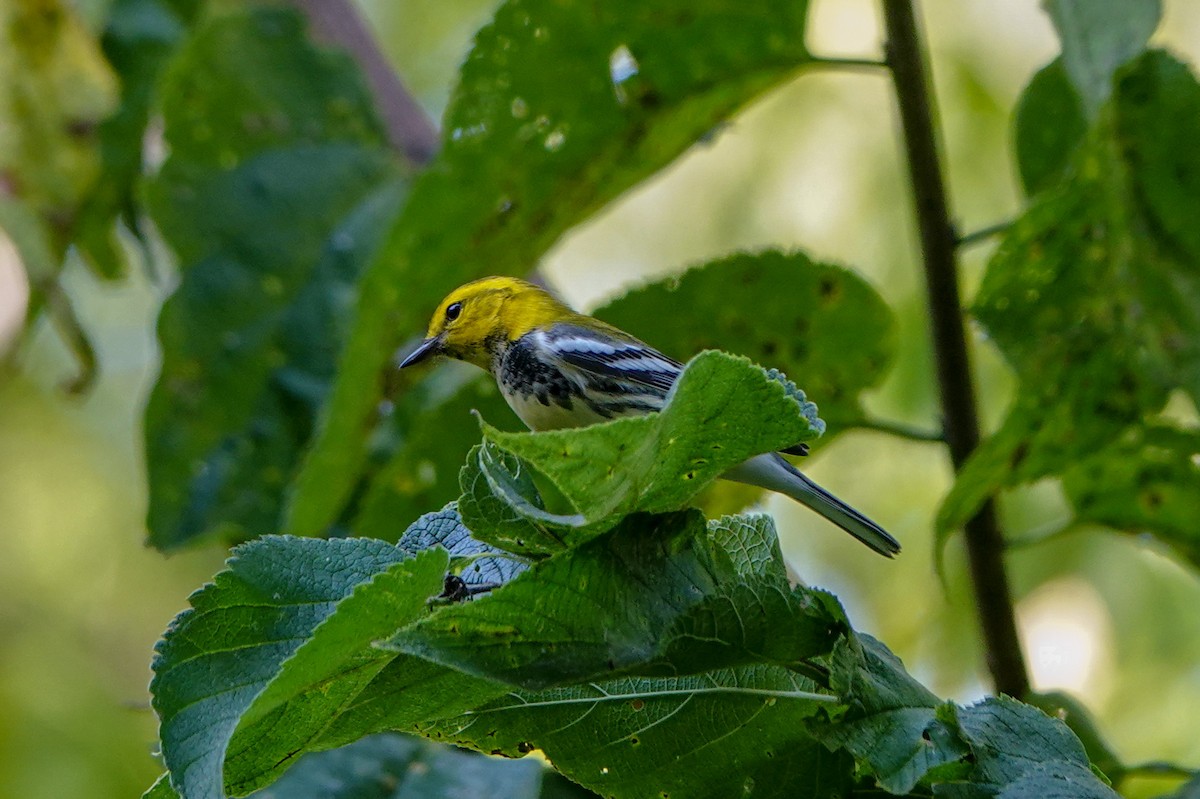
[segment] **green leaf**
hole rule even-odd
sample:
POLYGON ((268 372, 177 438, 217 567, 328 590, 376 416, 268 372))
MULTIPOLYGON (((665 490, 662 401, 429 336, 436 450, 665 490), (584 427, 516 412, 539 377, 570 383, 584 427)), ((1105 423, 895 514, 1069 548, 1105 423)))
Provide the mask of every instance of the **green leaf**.
POLYGON ((346 745, 368 734, 390 730, 419 732, 421 727, 449 717, 455 717, 482 706, 511 691, 509 686, 478 678, 418 658, 380 651, 394 657, 357 696, 340 708, 338 714, 330 719, 320 738, 310 744, 309 749, 317 750, 346 745))
POLYGON ((1072 764, 1053 763, 1038 765, 1028 770, 1019 778, 1008 784, 996 795, 998 799, 1025 799, 1032 796, 1041 799, 1117 799, 1120 795, 1098 779, 1094 773, 1087 768, 1072 764))
POLYGON ((353 335, 345 351, 324 426, 299 478, 288 518, 288 531, 312 533, 325 529, 338 515, 360 475, 379 391, 378 375, 400 343, 423 328, 438 300, 456 285, 487 274, 524 274, 565 231, 629 188, 663 167, 755 96, 788 79, 810 58, 804 44, 807 3, 790 0, 752 0, 734 5, 718 0, 673 0, 567 3, 551 0, 512 1, 499 7, 493 23, 479 32, 444 121, 444 143, 438 159, 417 183, 412 200, 364 282, 353 335))
POLYGON ((894 314, 872 286, 852 271, 831 264, 816 262, 801 253, 766 252, 742 253, 690 269, 683 274, 633 290, 596 311, 598 317, 634 334, 681 362, 706 349, 720 349, 747 356, 755 362, 776 367, 789 374, 802 375, 805 390, 820 401, 821 414, 834 430, 850 426, 863 417, 859 394, 880 382, 895 353, 896 325, 894 314))
POLYGON ((849 706, 843 711, 830 712, 831 725, 818 717, 808 722, 811 733, 831 747, 845 748, 877 779, 879 786, 894 794, 909 794, 919 785, 931 786, 935 796, 972 798, 1044 796, 1065 799, 1111 799, 1116 795, 1092 772, 1084 746, 1067 725, 1036 708, 1005 697, 990 699, 969 708, 942 702, 905 672, 901 663, 883 645, 866 635, 854 635, 839 642, 830 661, 830 685, 849 706))
POLYGON ((503 686, 379 648, 376 643, 427 612, 427 600, 441 591, 446 565, 445 555, 469 560, 462 573, 467 585, 502 584, 524 570, 524 565, 507 557, 485 557, 493 549, 471 538, 452 506, 421 517, 403 533, 396 547, 415 556, 411 571, 398 566, 357 587, 313 633, 306 643, 285 663, 279 674, 244 713, 226 754, 225 780, 230 792, 240 794, 265 784, 304 752, 329 748, 381 730, 410 727, 414 724, 463 712, 493 699, 506 690, 503 686), (438 566, 421 570, 418 578, 413 573, 430 556, 438 566))
POLYGON ((226 754, 225 781, 231 795, 241 795, 267 783, 323 734, 330 721, 346 703, 356 697, 393 658, 373 643, 426 614, 426 601, 440 592, 448 563, 445 552, 433 550, 377 575, 347 596, 289 659, 243 714, 226 754))
POLYGON ((1089 117, 1094 119, 1112 91, 1112 78, 1117 69, 1143 51, 1161 16, 1161 0, 1046 0, 1045 5, 1063 44, 1063 62, 1066 72, 1082 100, 1089 117))
POLYGON ((1060 58, 1038 71, 1019 97, 1015 113, 1014 140, 1018 170, 1026 194, 1031 196, 1056 184, 1066 173, 1074 155, 1087 134, 1087 122, 1079 95, 1071 84, 1060 58))
POLYGON ((481 538, 507 551, 533 556, 557 553, 568 549, 568 539, 581 538, 604 531, 604 524, 588 526, 578 514, 571 515, 553 514, 546 511, 539 491, 528 468, 515 456, 486 441, 470 451, 460 474, 461 495, 458 504, 464 523, 481 538))
MULTIPOLYGON (((1200 129, 1200 87, 1190 67, 1164 51, 1151 51, 1119 73, 1116 90, 1113 134, 1127 168, 1130 202, 1149 228, 1147 233, 1160 243, 1166 263, 1173 272, 1183 272, 1190 280, 1168 279, 1153 273, 1145 278, 1145 286, 1159 302, 1164 317, 1181 316, 1194 324, 1197 317, 1196 259, 1200 258, 1200 232, 1191 216, 1200 204, 1200 152, 1188 145, 1200 129)), ((1200 392, 1200 370, 1192 362, 1184 383, 1195 398, 1200 392)), ((1168 351, 1180 350, 1195 359, 1200 344, 1193 342, 1166 342, 1168 351)), ((1187 334, 1188 330, 1179 325, 1167 331, 1177 337, 1187 334)))
POLYGON ((425 799, 464 799, 470 797, 496 799, 536 799, 540 797, 591 796, 535 761, 515 761, 487 757, 404 735, 378 734, 339 749, 304 756, 291 771, 270 787, 250 795, 250 799, 385 799, 389 797, 410 796, 425 799))
POLYGON ((1117 441, 1162 407, 1172 389, 1180 388, 1200 402, 1200 236, 1186 220, 1200 214, 1200 154, 1183 144, 1189 135, 1200 141, 1200 87, 1186 67, 1161 52, 1146 55, 1122 71, 1106 117, 1090 131, 1064 182, 1041 194, 1010 230, 988 267, 973 311, 1018 374, 1021 387, 1005 422, 975 453, 960 474, 938 517, 939 538, 962 523, 997 488, 1062 473, 1117 441))
POLYGON ((693 511, 659 516, 630 515, 611 534, 592 541, 570 554, 538 563, 517 580, 472 603, 449 607, 391 637, 387 646, 473 674, 535 690, 621 674, 658 675, 684 674, 758 662, 792 666, 829 651, 845 622, 838 608, 835 616, 809 589, 790 589, 771 520, 766 516, 732 517, 705 526, 702 515, 693 511))
MULTIPOLYGON (((163 747, 174 770, 172 756, 203 756, 207 765, 193 780, 222 780, 229 795, 242 795, 267 784, 305 752, 331 748, 384 729, 403 728, 474 708, 505 692, 505 687, 376 647, 375 643, 428 613, 428 600, 441 592, 450 556, 472 558, 465 580, 504 582, 524 567, 508 558, 479 556, 494 551, 469 536, 452 507, 423 516, 410 526, 397 547, 364 539, 325 543, 294 539, 271 539, 270 560, 251 544, 239 550, 233 574, 250 558, 252 568, 289 570, 299 587, 330 582, 345 596, 312 619, 306 608, 317 600, 296 598, 298 606, 269 611, 251 602, 230 609, 225 601, 217 618, 194 619, 185 613, 172 629, 189 641, 222 640, 227 617, 232 615, 252 630, 245 640, 232 643, 239 663, 258 664, 264 677, 250 694, 228 702, 221 694, 221 677, 208 676, 224 662, 221 648, 199 656, 214 659, 193 667, 165 650, 159 660, 160 669, 189 668, 183 677, 155 679, 156 709, 160 693, 185 691, 199 695, 198 710, 182 707, 177 713, 219 714, 232 722, 209 727, 203 736, 169 744, 168 718, 163 716, 163 747), (269 646, 286 631, 291 648, 275 659, 269 646), (263 634, 257 616, 268 615, 271 634, 263 634), (383 715, 363 712, 363 706, 387 709, 383 715), (374 558, 365 568, 358 561, 374 558)), ((230 594, 227 572, 216 579, 217 593, 230 594)), ((272 602, 287 604, 286 595, 272 586, 272 602)))
POLYGON ((336 143, 381 147, 385 139, 368 90, 352 60, 346 54, 314 48, 305 34, 303 16, 290 9, 261 7, 212 17, 196 31, 164 72, 162 89, 164 136, 176 166, 194 173, 232 170, 250 157, 280 147, 300 147, 336 143))
POLYGON ((1092 773, 1082 744, 1062 722, 1029 705, 1002 696, 988 699, 976 705, 956 709, 955 716, 960 734, 971 748, 974 758, 971 781, 1000 788, 995 795, 1006 799, 1035 795, 1065 799, 1115 799, 1118 795, 1092 773))
POLYGON ((894 794, 908 794, 921 781, 929 782, 935 774, 941 779, 963 772, 965 767, 958 766, 970 752, 946 717, 952 709, 908 676, 899 660, 874 638, 863 635, 842 639, 835 648, 831 661, 830 683, 850 707, 831 724, 811 723, 810 729, 814 736, 832 748, 845 749, 873 773, 881 787, 894 794))
MULTIPOLYGON (((522 460, 549 480, 580 515, 579 529, 571 530, 569 544, 576 545, 605 527, 595 524, 637 511, 664 512, 681 508, 712 480, 754 455, 779 450, 818 436, 825 426, 816 415, 816 406, 804 400, 804 395, 743 358, 709 350, 688 362, 661 413, 625 418, 574 430, 508 434, 483 423, 485 439, 522 460)), ((486 530, 476 529, 476 535, 488 541, 486 530)))
POLYGON ((1099 770, 1110 782, 1118 785, 1125 776, 1126 770, 1115 753, 1101 734, 1095 721, 1082 703, 1066 693, 1058 691, 1035 693, 1028 697, 1028 703, 1054 718, 1061 719, 1079 739, 1093 768, 1099 770))
POLYGON ((405 187, 395 160, 376 136, 370 102, 349 62, 313 50, 293 13, 261 8, 243 15, 219 17, 202 27, 173 62, 166 76, 164 117, 171 156, 146 192, 150 213, 181 261, 184 279, 159 318, 164 363, 147 411, 146 433, 151 495, 148 516, 151 543, 165 550, 218 530, 234 541, 277 527, 284 487, 308 440, 331 378, 360 271, 401 202, 405 187))
MULTIPOLYGON (((265 155, 193 193, 194 201, 175 205, 170 212, 183 214, 211 203, 229 213, 192 227, 190 235, 205 234, 214 251, 193 261, 179 289, 165 304, 158 327, 163 349, 162 372, 147 409, 146 438, 150 491, 149 520, 150 542, 169 550, 218 529, 234 540, 276 528, 287 478, 299 459, 332 376, 344 316, 362 263, 374 247, 380 227, 399 204, 401 189, 378 154, 356 148, 329 146, 265 155), (257 187, 259 199, 247 208, 250 187, 257 187)), ((172 239, 183 255, 190 247, 181 237, 172 239)), ((169 237, 172 229, 161 211, 159 217, 169 237)))
POLYGON ((1133 429, 1121 439, 1077 461, 1062 473, 1063 488, 1079 520, 1096 523, 1131 532, 1150 531, 1195 565, 1200 567, 1200 533, 1195 522, 1200 516, 1200 433, 1162 426, 1133 429))
MULTIPOLYGON (((330 680, 344 664, 346 652, 359 653, 351 630, 341 621, 310 640, 316 629, 357 586, 384 572, 380 586, 396 584, 410 587, 408 602, 423 610, 425 598, 440 591, 447 555, 435 552, 402 563, 407 555, 388 543, 366 540, 311 540, 271 536, 238 548, 229 562, 230 568, 191 598, 192 609, 179 615, 156 648, 152 685, 153 703, 159 718, 163 754, 176 788, 190 799, 224 796, 222 773, 226 747, 242 715, 254 705, 268 685, 281 676, 283 680, 262 702, 279 702, 300 690, 299 686, 330 680), (298 657, 281 673, 280 669, 294 654, 298 657)), ((366 603, 354 595, 352 607, 366 603)), ((243 778, 233 773, 231 783, 243 778)))
POLYGON ((814 683, 788 670, 766 665, 674 678, 628 678, 532 693, 520 691, 464 716, 427 728, 424 733, 484 751, 515 757, 541 748, 561 773, 604 796, 622 799, 666 795, 676 799, 723 798, 751 793, 756 797, 822 797, 847 796, 851 785, 849 756, 828 750, 805 733, 805 724, 824 704, 813 697, 814 683))

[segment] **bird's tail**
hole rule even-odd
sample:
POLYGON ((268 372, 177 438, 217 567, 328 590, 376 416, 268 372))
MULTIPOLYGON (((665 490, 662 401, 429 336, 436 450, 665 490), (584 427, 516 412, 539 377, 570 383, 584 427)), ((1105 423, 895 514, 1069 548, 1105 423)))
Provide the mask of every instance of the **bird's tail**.
POLYGON ((770 453, 752 458, 724 475, 727 479, 759 486, 785 495, 801 503, 835 524, 881 555, 891 558, 901 550, 900 543, 877 524, 824 489, 798 470, 778 454, 770 453))

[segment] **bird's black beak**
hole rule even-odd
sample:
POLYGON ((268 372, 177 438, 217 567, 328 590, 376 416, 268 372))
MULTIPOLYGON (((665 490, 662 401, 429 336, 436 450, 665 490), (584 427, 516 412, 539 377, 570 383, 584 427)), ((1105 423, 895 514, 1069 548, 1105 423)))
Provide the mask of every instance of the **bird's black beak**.
POLYGON ((439 353, 441 349, 442 342, 441 338, 436 336, 425 340, 399 363, 397 368, 402 369, 424 361, 439 353))

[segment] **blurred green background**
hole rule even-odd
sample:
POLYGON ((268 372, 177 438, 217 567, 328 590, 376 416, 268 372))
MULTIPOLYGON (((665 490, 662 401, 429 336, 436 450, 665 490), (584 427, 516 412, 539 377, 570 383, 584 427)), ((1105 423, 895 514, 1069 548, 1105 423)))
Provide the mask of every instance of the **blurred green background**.
MULTIPOLYGON (((225 552, 211 546, 166 558, 143 547, 145 490, 139 419, 158 364, 153 325, 161 299, 138 268, 125 284, 100 283, 80 268, 69 268, 66 284, 99 351, 100 381, 85 399, 70 398, 60 388, 74 368, 56 331, 41 323, 0 376, 0 720, 0 797, 125 797, 138 795, 161 770, 152 756, 156 728, 146 692, 153 643, 190 594, 219 568, 225 552)), ((937 422, 913 225, 888 76, 881 71, 815 69, 761 100, 654 180, 632 191, 561 242, 540 265, 555 287, 579 307, 593 307, 629 285, 740 249, 791 247, 859 269, 899 313, 902 345, 895 369, 867 404, 878 416, 932 428, 937 422)), ((1018 548, 1010 557, 1024 641, 1037 689, 1064 688, 1083 699, 1125 762, 1163 759, 1200 766, 1200 612, 1200 581, 1177 562, 1148 543, 1090 529, 1018 548)), ((896 532, 907 550, 896 563, 866 556, 860 546, 783 499, 768 502, 780 523, 786 553, 798 576, 838 593, 859 628, 872 632, 903 657, 912 672, 942 695, 969 702, 987 689, 959 541, 950 543, 947 588, 940 587, 932 567, 932 517, 951 479, 943 448, 861 431, 839 437, 808 469, 818 480, 896 532)), ((1059 50, 1048 19, 1035 0, 926 0, 921 5, 930 44, 954 209, 964 232, 1005 220, 1018 209, 1018 192, 1008 144, 1013 104, 1029 77, 1059 50)), ((472 35, 496 4, 481 0, 363 0, 359 4, 392 62, 432 117, 439 117, 472 35)), ((877 0, 817 0, 810 45, 820 55, 867 56, 878 54, 877 0)), ((1057 489, 1046 483, 1005 501, 1006 530, 1033 539, 1067 514, 1057 489)), ((1200 3, 1165 0, 1165 21, 1155 40, 1195 64, 1200 62, 1200 3)), ((1011 398, 1012 380, 988 342, 977 340, 976 353, 986 420, 994 424, 1011 398)), ((12 250, 0 237, 0 349, 6 349, 24 297, 12 250)), ((985 243, 968 250, 964 265, 968 292, 976 285, 990 249, 985 243)), ((1195 420, 1197 410, 1181 399, 1173 409, 1195 420)), ((103 3, 89 3, 89 19, 102 20, 103 3)), ((1145 780, 1146 796, 1170 785, 1145 780)))

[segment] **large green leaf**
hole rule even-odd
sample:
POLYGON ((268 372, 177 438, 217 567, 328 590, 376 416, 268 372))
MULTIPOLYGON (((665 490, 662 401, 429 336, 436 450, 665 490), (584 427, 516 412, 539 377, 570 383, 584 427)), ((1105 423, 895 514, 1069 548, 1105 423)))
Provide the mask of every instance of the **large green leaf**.
POLYGON ((218 18, 201 28, 172 64, 166 77, 164 119, 171 156, 147 190, 147 203, 157 225, 182 262, 182 284, 163 308, 159 323, 164 365, 147 410, 146 433, 150 485, 149 524, 151 542, 165 550, 216 530, 235 540, 277 529, 284 487, 306 444, 330 379, 361 269, 399 205, 405 188, 397 166, 377 135, 369 101, 349 63, 312 50, 294 14, 261 8, 248 14, 218 18))
POLYGON ((631 186, 661 168, 756 95, 794 75, 810 59, 804 44, 807 3, 794 0, 751 0, 733 5, 717 0, 598 1, 513 0, 500 7, 492 24, 480 31, 445 119, 443 147, 437 160, 415 185, 413 198, 364 282, 354 332, 345 350, 325 424, 299 478, 288 520, 289 531, 316 534, 337 518, 360 475, 380 390, 378 376, 399 344, 421 331, 437 301, 455 285, 490 273, 524 274, 562 233, 631 186))
POLYGON ((1045 5, 1062 42, 1064 68, 1082 100, 1088 116, 1094 118, 1112 91, 1112 78, 1117 69, 1143 51, 1161 16, 1161 0, 1047 0, 1045 5))
POLYGON ((838 266, 812 261, 803 253, 764 252, 739 254, 691 269, 679 276, 638 288, 597 310, 596 316, 634 334, 681 362, 706 349, 722 349, 803 378, 803 389, 816 400, 832 430, 850 426, 863 417, 859 394, 880 382, 895 352, 895 316, 877 292, 857 274, 838 266))
MULTIPOLYGON (((225 755, 224 774, 228 793, 237 796, 268 783, 319 738, 342 707, 355 698, 393 658, 372 644, 426 613, 426 601, 441 590, 447 563, 445 554, 435 550, 410 562, 377 575, 339 603, 337 608, 283 665, 250 706, 244 709, 225 755)), ((464 706, 471 707, 479 700, 474 698, 464 706)))
MULTIPOLYGON (((1011 229, 989 265, 973 310, 1022 380, 1017 397, 1002 427, 968 460, 938 518, 942 536, 970 516, 986 496, 1001 487, 1061 473, 1116 442, 1164 404, 1171 390, 1179 388, 1200 401, 1200 236, 1190 221, 1200 214, 1200 154, 1184 142, 1200 140, 1200 87, 1185 66, 1157 51, 1137 60, 1120 74, 1114 96, 1101 123, 1092 129, 1062 184, 1042 193, 1011 229)), ((1165 518, 1182 512, 1167 510, 1165 518)))
POLYGON ((627 678, 532 693, 516 692, 466 715, 425 728, 425 734, 487 752, 519 757, 535 748, 543 750, 559 771, 597 793, 618 799, 668 796, 674 799, 721 799, 732 796, 825 798, 846 795, 852 783, 850 759, 843 753, 831 752, 805 733, 805 723, 826 704, 811 681, 780 667, 756 666, 675 678, 627 678))
POLYGON ((325 618, 360 584, 381 573, 387 575, 410 574, 415 584, 428 586, 423 596, 412 595, 421 609, 427 596, 440 590, 447 555, 435 553, 405 563, 405 553, 386 543, 368 540, 301 540, 271 536, 236 549, 227 570, 191 598, 192 609, 179 615, 157 647, 152 685, 153 703, 160 720, 160 738, 164 757, 175 787, 190 799, 225 796, 222 775, 226 749, 240 717, 279 673, 283 663, 301 648, 325 618))
POLYGON ((284 8, 257 7, 246 11, 214 15, 201 26, 167 67, 161 88, 164 135, 172 156, 164 168, 177 169, 193 175, 230 170, 256 154, 282 147, 298 147, 329 143, 351 143, 367 146, 382 145, 384 138, 370 95, 352 60, 344 54, 318 49, 308 41, 302 15, 284 8))
POLYGON ((584 545, 568 557, 555 557, 534 566, 519 579, 479 601, 446 609, 400 632, 387 643, 390 647, 470 673, 536 689, 631 673, 642 675, 685 674, 756 662, 793 666, 830 650, 844 623, 839 607, 833 612, 810 590, 789 588, 773 525, 768 517, 735 517, 706 526, 700 514, 695 511, 654 516, 630 515, 612 534, 584 545))
POLYGON ((323 541, 270 537, 237 549, 230 568, 193 599, 194 609, 179 616, 160 647, 153 690, 162 725, 163 751, 177 787, 201 796, 220 796, 221 785, 231 795, 241 795, 266 785, 306 752, 334 747, 381 730, 402 728, 472 709, 506 692, 503 686, 377 647, 375 643, 428 613, 428 599, 441 593, 450 555, 459 560, 467 583, 503 584, 523 567, 471 538, 452 507, 421 517, 408 528, 398 546, 367 539, 323 541), (387 710, 382 714, 363 711, 363 705, 387 710))
POLYGON ((1105 776, 1112 784, 1119 784, 1128 772, 1100 731, 1097 723, 1085 706, 1077 699, 1061 691, 1051 691, 1031 694, 1024 699, 1027 703, 1041 710, 1049 716, 1061 720, 1079 739, 1093 767, 1105 776))
MULTIPOLYGON (((661 413, 619 419, 579 429, 526 433, 506 433, 483 423, 485 440, 519 458, 550 481, 579 516, 556 519, 569 529, 561 540, 575 546, 634 511, 665 512, 681 508, 711 481, 754 455, 776 451, 817 436, 825 429, 813 406, 795 386, 739 357, 709 350, 688 362, 661 413)), ((473 530, 482 539, 511 548, 512 541, 492 540, 490 527, 481 526, 473 530)), ((501 495, 517 511, 528 505, 526 497, 501 495)), ((479 450, 481 470, 503 468, 504 463, 483 461, 488 450, 479 450)))

